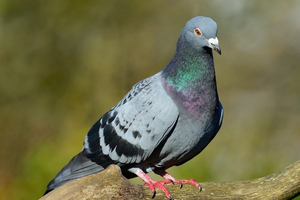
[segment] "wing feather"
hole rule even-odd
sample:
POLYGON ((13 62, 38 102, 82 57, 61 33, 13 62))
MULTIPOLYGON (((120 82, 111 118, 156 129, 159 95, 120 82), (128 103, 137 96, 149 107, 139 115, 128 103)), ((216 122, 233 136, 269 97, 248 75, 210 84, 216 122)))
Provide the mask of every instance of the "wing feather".
POLYGON ((179 113, 177 107, 162 86, 160 79, 160 73, 155 75, 136 84, 120 102, 103 116, 97 123, 100 123, 100 127, 98 131, 87 134, 84 145, 85 152, 92 161, 97 162, 99 152, 109 156, 113 160, 122 163, 138 163, 148 158, 161 141, 167 136, 177 120, 179 113))

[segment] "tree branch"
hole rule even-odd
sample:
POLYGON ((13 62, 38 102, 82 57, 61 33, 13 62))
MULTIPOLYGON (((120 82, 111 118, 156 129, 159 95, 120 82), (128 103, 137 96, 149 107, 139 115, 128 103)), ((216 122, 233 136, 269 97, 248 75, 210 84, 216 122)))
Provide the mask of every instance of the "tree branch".
MULTIPOLYGON (((265 177, 252 180, 232 182, 212 182, 200 183, 203 189, 201 193, 193 186, 186 185, 180 190, 177 185, 171 186, 167 186, 170 192, 175 199, 187 199, 191 200, 196 199, 206 200, 223 199, 275 199, 288 200, 300 195, 300 161, 298 161, 280 171, 265 177)), ((81 178, 67 183, 44 196, 39 200, 53 200, 62 199, 67 200, 76 199, 120 199, 124 200, 147 199, 151 199, 151 193, 148 187, 134 184, 129 181, 122 175, 119 167, 115 165, 111 165, 106 170, 99 173, 81 178)), ((158 188, 155 200, 166 200, 164 193, 163 194, 158 188)))

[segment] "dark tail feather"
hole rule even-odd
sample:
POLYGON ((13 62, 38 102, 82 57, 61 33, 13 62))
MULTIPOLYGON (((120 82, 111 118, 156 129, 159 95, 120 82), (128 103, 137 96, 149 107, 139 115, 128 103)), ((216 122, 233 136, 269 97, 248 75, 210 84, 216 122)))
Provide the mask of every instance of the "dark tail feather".
POLYGON ((56 188, 64 184, 69 181, 82 177, 89 175, 94 174, 103 170, 105 169, 101 166, 93 162, 85 156, 85 155, 82 150, 80 153, 73 157, 70 161, 56 176, 47 186, 47 189, 44 195, 56 188))

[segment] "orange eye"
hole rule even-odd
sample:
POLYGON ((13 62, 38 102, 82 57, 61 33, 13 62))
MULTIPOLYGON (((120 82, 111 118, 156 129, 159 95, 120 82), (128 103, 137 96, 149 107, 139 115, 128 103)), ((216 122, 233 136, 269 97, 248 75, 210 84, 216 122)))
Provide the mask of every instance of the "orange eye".
POLYGON ((201 36, 199 35, 203 35, 202 34, 199 28, 196 28, 194 31, 196 35, 201 36))

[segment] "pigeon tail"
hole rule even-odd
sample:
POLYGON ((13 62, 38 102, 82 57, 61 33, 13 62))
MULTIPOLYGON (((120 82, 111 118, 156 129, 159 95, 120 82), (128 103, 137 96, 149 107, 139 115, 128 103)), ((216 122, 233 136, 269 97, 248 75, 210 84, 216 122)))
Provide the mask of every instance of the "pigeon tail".
POLYGON ((57 175, 47 186, 47 189, 44 195, 48 193, 54 189, 72 180, 89 175, 94 174, 103 170, 104 170, 104 168, 88 159, 85 155, 83 151, 81 151, 81 152, 72 158, 69 162, 57 175))

